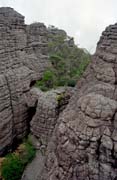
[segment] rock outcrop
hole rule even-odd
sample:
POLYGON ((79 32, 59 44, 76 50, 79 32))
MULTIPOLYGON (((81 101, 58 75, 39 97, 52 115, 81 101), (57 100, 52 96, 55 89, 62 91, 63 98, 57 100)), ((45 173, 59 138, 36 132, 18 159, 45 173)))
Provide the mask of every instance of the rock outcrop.
POLYGON ((46 180, 102 180, 117 180, 117 85, 116 87, 117 81, 117 24, 110 26, 103 32, 99 42, 97 48, 95 55, 94 55, 91 63, 84 74, 82 78, 77 85, 77 90, 66 109, 64 111, 59 118, 56 126, 51 140, 48 145, 47 154, 47 158, 44 172, 41 179, 46 180))
MULTIPOLYGON (((38 101, 35 114, 32 119, 30 125, 31 123, 30 129, 33 135, 37 137, 42 145, 46 146, 51 138, 53 131, 57 122, 57 120, 59 116, 66 107, 72 94, 72 88, 68 87, 70 88, 61 87, 61 88, 51 90, 47 92, 43 92, 38 90, 40 89, 33 88, 32 91, 32 98, 34 98, 34 95, 37 95, 37 99, 35 96, 35 100, 38 99, 38 101)), ((31 101, 31 107, 32 105, 34 101, 31 101)))
POLYGON ((20 14, 15 11, 11 8, 5 8, 0 8, 0 155, 6 150, 10 147, 13 142, 14 138, 21 138, 25 136, 27 132, 28 127, 27 125, 30 118, 29 115, 29 108, 27 104, 27 100, 26 98, 31 88, 34 84, 36 80, 40 79, 44 71, 49 65, 47 54, 47 30, 43 23, 36 23, 29 25, 24 25, 24 17, 20 14))
MULTIPOLYGON (((36 81, 41 78, 45 69, 50 66, 47 55, 48 51, 47 44, 47 28, 41 23, 36 23, 29 25, 25 25, 23 16, 15 11, 11 8, 0 8, 0 155, 9 149, 10 149, 15 139, 21 139, 27 134, 30 120, 31 132, 44 143, 48 145, 46 155, 47 156, 45 166, 41 171, 38 180, 111 180, 117 180, 117 24, 109 26, 103 33, 98 44, 95 55, 93 56, 91 64, 88 67, 82 78, 78 83, 73 96, 70 101, 69 105, 65 108, 71 95, 64 89, 54 90, 50 92, 44 93, 33 87, 36 81)), ((71 47, 73 43, 73 39, 69 39, 69 43, 71 47)), ((44 157, 43 166, 46 159, 44 157)), ((51 30, 50 34, 55 32, 51 30)), ((60 33, 64 33, 64 31, 59 31, 60 33)))

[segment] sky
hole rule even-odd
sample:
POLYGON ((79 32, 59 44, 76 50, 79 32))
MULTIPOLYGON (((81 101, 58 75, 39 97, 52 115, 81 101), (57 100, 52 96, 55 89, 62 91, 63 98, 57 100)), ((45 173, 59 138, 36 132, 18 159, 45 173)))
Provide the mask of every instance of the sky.
POLYGON ((54 26, 65 30, 69 36, 74 37, 75 41, 75 42, 79 47, 86 48, 90 53, 94 53, 95 51, 96 45, 102 32, 108 25, 116 23, 117 19, 117 0, 0 0, 0 7, 4 6, 8 6, 12 7, 17 11, 23 15, 25 16, 25 22, 28 24, 35 22, 42 22, 46 24, 44 25, 54 25, 54 26))

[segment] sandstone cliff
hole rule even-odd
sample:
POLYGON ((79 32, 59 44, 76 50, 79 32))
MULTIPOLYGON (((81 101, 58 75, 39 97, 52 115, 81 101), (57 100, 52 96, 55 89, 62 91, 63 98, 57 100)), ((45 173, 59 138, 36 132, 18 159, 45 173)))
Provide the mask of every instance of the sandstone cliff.
POLYGON ((116 86, 117 80, 117 24, 109 26, 103 33, 97 46, 97 49, 91 63, 87 69, 84 75, 77 85, 77 90, 70 102, 68 106, 60 116, 51 140, 48 146, 46 163, 45 170, 43 174, 41 179, 46 180, 102 180, 117 180, 117 90, 116 86))
POLYGON ((46 161, 44 169, 40 173, 38 180, 105 180, 117 180, 117 87, 116 89, 117 80, 117 24, 108 27, 103 33, 97 46, 96 52, 92 59, 91 63, 84 74, 82 78, 77 84, 76 91, 66 109, 62 112, 68 102, 71 95, 66 100, 66 95, 65 93, 63 104, 60 104, 61 95, 57 100, 57 95, 67 91, 62 90, 43 93, 33 87, 35 81, 41 78, 45 69, 50 66, 47 55, 47 28, 41 23, 36 23, 29 25, 25 25, 23 16, 18 13, 11 8, 0 8, 0 155, 11 148, 15 139, 21 139, 28 133, 29 123, 31 119, 31 132, 37 137, 46 139, 48 144, 46 155, 46 161))
POLYGON ((29 25, 24 25, 24 17, 20 14, 13 10, 14 9, 7 7, 9 8, 0 8, 0 155, 9 148, 13 142, 14 138, 21 138, 25 136, 29 127, 27 125, 30 118, 29 115, 29 109, 27 103, 27 95, 30 91, 31 88, 35 81, 41 78, 43 72, 49 65, 47 54, 47 30, 45 26, 41 23, 36 23, 29 25))

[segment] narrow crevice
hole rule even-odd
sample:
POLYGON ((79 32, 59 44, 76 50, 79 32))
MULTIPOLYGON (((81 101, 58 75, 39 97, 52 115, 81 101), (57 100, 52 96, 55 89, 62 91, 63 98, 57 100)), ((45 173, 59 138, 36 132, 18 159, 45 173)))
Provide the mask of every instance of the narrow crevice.
MULTIPOLYGON (((4 148, 0 154, 2 154, 2 156, 4 156, 8 153, 10 152, 14 152, 17 148, 19 145, 20 144, 23 142, 23 139, 20 139, 15 136, 16 132, 15 134, 15 128, 13 127, 15 127, 14 123, 15 125, 14 120, 14 113, 12 101, 13 100, 12 95, 11 88, 9 82, 9 80, 6 74, 5 76, 4 76, 6 80, 7 86, 9 93, 10 104, 12 116, 12 140, 11 144, 10 144, 6 147, 4 148)), ((28 136, 29 132, 30 134, 30 122, 34 116, 35 115, 38 102, 37 100, 34 106, 35 107, 31 107, 28 109, 28 113, 27 126, 27 132, 25 137, 28 136)), ((36 82, 34 79, 32 82, 31 80, 30 87, 30 88, 34 87, 34 86, 36 82)))
POLYGON ((113 146, 113 147, 111 151, 111 154, 113 161, 111 164, 112 168, 117 169, 117 159, 115 155, 114 147, 114 143, 113 146))
POLYGON ((58 101, 58 105, 56 109, 57 114, 59 117, 59 115, 66 107, 69 102, 70 98, 70 95, 65 95, 65 93, 64 93, 60 95, 59 96, 57 100, 58 101))
POLYGON ((9 85, 9 81, 7 77, 8 76, 4 76, 6 80, 9 93, 10 101, 10 105, 12 113, 12 120, 14 126, 14 113, 13 109, 12 100, 11 90, 9 85))
POLYGON ((14 114, 12 100, 11 88, 10 87, 8 78, 5 74, 4 78, 5 77, 8 89, 9 93, 10 100, 10 104, 12 116, 12 138, 11 136, 12 141, 11 144, 8 145, 5 149, 3 153, 4 155, 7 154, 7 153, 12 151, 13 148, 14 150, 13 145, 14 147, 13 143, 14 145, 14 140, 15 128, 13 128, 14 126, 14 114))
POLYGON ((101 140, 101 136, 97 141, 97 146, 98 144, 96 151, 96 155, 97 155, 96 159, 99 160, 100 156, 100 150, 101 140))
POLYGON ((38 101, 39 100, 36 101, 34 106, 29 108, 28 111, 28 115, 27 128, 27 132, 29 135, 30 131, 30 123, 33 118, 35 115, 37 107, 38 101))
POLYGON ((112 134, 115 127, 114 126, 114 122, 117 111, 117 109, 116 109, 111 119, 111 125, 110 129, 111 133, 112 134))
POLYGON ((31 81, 30 86, 30 88, 34 87, 36 83, 36 80, 32 80, 34 81, 31 81))

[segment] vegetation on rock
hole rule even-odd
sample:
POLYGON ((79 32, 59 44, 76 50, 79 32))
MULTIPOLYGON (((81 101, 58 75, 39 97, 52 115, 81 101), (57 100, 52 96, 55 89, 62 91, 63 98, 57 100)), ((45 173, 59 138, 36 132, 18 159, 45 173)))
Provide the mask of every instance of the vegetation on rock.
POLYGON ((49 31, 48 36, 48 40, 49 58, 51 62, 52 66, 52 67, 45 72, 43 78, 39 81, 37 82, 37 86, 38 86, 44 91, 46 91, 52 88, 54 88, 58 86, 70 86, 74 87, 75 86, 77 81, 82 75, 90 61, 90 54, 86 51, 83 49, 77 47, 74 43, 74 42, 73 38, 68 37, 66 33, 62 30, 59 30, 53 27, 50 27, 48 31, 49 31))
POLYGON ((4 180, 17 180, 21 179, 22 174, 26 165, 30 162, 32 161, 32 160, 35 156, 36 151, 34 147, 31 142, 30 138, 28 138, 28 139, 24 141, 24 143, 19 146, 17 150, 13 153, 8 154, 4 159, 1 167, 1 175, 4 180))

